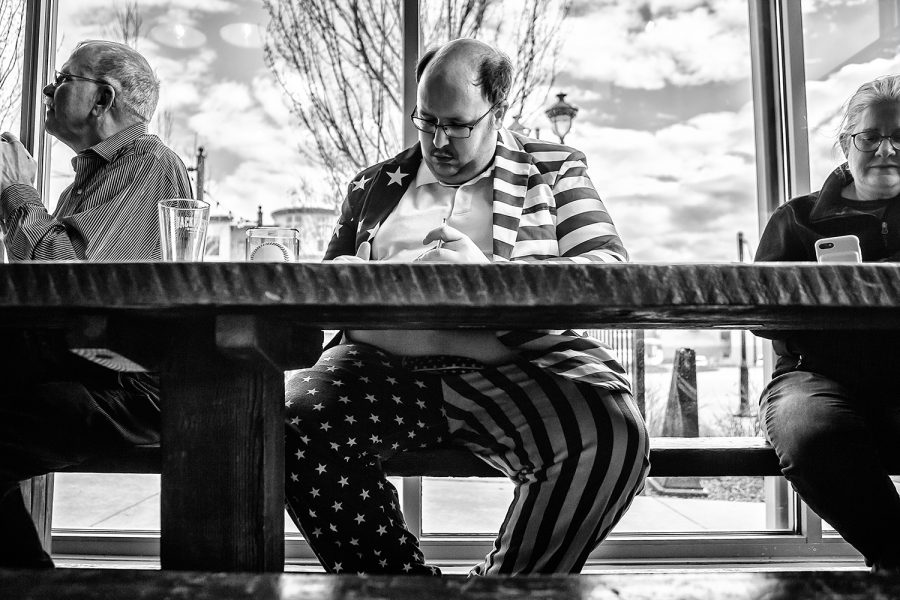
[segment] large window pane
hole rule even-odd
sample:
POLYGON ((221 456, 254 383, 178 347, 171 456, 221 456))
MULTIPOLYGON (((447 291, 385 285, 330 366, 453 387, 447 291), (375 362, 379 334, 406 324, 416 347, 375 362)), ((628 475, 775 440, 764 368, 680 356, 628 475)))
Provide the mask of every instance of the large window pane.
POLYGON ((810 190, 819 189, 830 171, 846 160, 836 142, 843 105, 860 85, 879 76, 897 73, 900 69, 900 52, 898 52, 896 19, 900 8, 895 1, 873 0, 861 0, 853 2, 836 2, 821 0, 803 0, 803 40, 805 53, 806 97, 809 128, 810 190), (833 43, 838 31, 842 43, 833 43))
MULTIPOLYGON (((108 0, 59 2, 56 65, 61 66, 80 40, 102 38, 128 43, 147 57, 161 81, 160 103, 149 129, 177 151, 193 173, 195 191, 199 183, 200 148, 204 148, 202 193, 213 206, 208 242, 209 260, 243 260, 245 229, 259 222, 301 229, 301 253, 304 258, 320 259, 336 217, 336 199, 345 185, 336 186, 318 151, 312 132, 319 125, 305 126, 298 115, 311 92, 304 83, 303 64, 292 49, 280 45, 291 39, 283 29, 302 22, 302 12, 289 12, 298 2, 281 1, 176 0, 171 2, 108 0), (271 14, 280 14, 282 29, 275 31, 271 14)), ((70 149, 54 141, 51 160, 51 186, 45 195, 51 207, 72 178, 70 149)), ((352 132, 352 120, 339 118, 339 123, 352 132)), ((397 118, 384 129, 398 130, 397 118)), ((390 73, 400 65, 391 63, 390 73)))
MULTIPOLYGON (((618 2, 574 1, 564 20, 561 2, 495 1, 478 26, 479 37, 504 47, 525 73, 529 48, 537 50, 529 79, 518 79, 507 125, 515 118, 535 136, 557 140, 543 112, 559 92, 580 109, 565 142, 586 152, 593 180, 613 216, 633 261, 737 261, 736 233, 743 232, 750 243, 747 260, 757 240, 755 163, 747 5, 745 0, 703 2, 622 0, 618 2), (521 41, 533 15, 536 34, 528 44, 521 41)), ((178 151, 189 166, 198 167, 200 146, 207 154, 203 192, 214 207, 208 260, 241 259, 243 230, 260 219, 301 228, 304 257, 318 258, 333 224, 336 201, 355 170, 399 151, 404 111, 400 105, 400 1, 363 2, 377 42, 364 53, 373 62, 368 72, 352 72, 348 81, 332 80, 336 57, 353 58, 345 49, 328 46, 328 32, 346 32, 347 23, 311 21, 288 0, 264 2, 216 0, 137 1, 85 0, 59 3, 57 67, 63 63, 79 40, 99 37, 129 42, 148 57, 162 81, 162 98, 151 129, 178 151), (361 106, 382 107, 376 112, 339 113, 330 124, 323 114, 303 111, 321 100, 339 107, 338 93, 349 88, 359 95, 361 106), (318 137, 324 130, 354 135, 353 151, 337 152, 318 137), (303 62, 310 49, 319 49, 314 65, 303 62), (310 34, 285 36, 293 25, 310 34)), ((653 434, 662 433, 676 347, 696 350, 700 435, 753 435, 758 431, 754 411, 762 381, 756 339, 739 333, 663 331, 645 333, 646 369, 639 376, 644 385, 647 420, 653 434), (742 406, 741 382, 746 373, 750 415, 734 416, 742 406), (746 371, 741 371, 741 338, 746 351, 746 371)), ((618 531, 705 531, 766 529, 760 480, 721 479, 699 481, 700 495, 649 492, 640 498, 618 531), (664 517, 664 510, 713 514, 719 502, 748 509, 727 521, 695 519, 683 529, 664 517)), ((422 530, 426 533, 492 533, 502 519, 511 491, 505 480, 425 480, 422 530), (472 516, 473 497, 478 499, 477 518, 472 516)), ((475 31, 472 19, 444 18, 459 2, 428 0, 422 2, 422 35, 425 46, 475 31)), ((70 151, 59 143, 53 146, 50 168, 52 183, 45 196, 50 205, 71 180, 70 151)), ((98 482, 113 494, 123 484, 98 482)), ((135 499, 124 495, 121 507, 135 499)))
MULTIPOLYGON (((696 368, 698 432, 701 437, 759 436, 760 432, 758 418, 758 400, 763 384, 761 343, 751 335, 745 334, 747 391, 745 403, 741 403, 740 331, 669 331, 654 332, 663 335, 658 348, 647 352, 644 377, 644 393, 647 425, 652 436, 661 436, 678 423, 666 423, 666 409, 670 402, 678 402, 671 396, 673 361, 677 347, 692 346, 698 358, 696 368)), ((706 477, 701 478, 650 478, 644 492, 638 497, 615 530, 618 534, 648 532, 708 532, 784 530, 789 523, 766 523, 766 489, 763 477, 706 477)), ((513 492, 513 483, 504 479, 427 479, 423 481, 423 532, 436 535, 453 533, 488 534, 495 532, 504 517, 513 492)))
MULTIPOLYGON (((548 48, 559 48, 555 71, 548 55, 540 66, 554 75, 553 87, 537 86, 527 100, 511 108, 509 122, 515 117, 537 138, 558 141, 544 111, 562 91, 566 101, 580 108, 564 141, 586 153, 593 182, 607 205, 633 261, 710 262, 750 261, 758 239, 755 148, 752 96, 748 6, 746 0, 720 0, 715 2, 641 1, 596 2, 577 0, 555 34, 545 27, 548 48), (742 232, 747 243, 738 248, 738 232, 742 232)), ((643 331, 645 370, 634 369, 631 355, 638 332, 594 332, 617 350, 633 378, 643 382, 643 402, 651 435, 680 435, 666 426, 665 415, 670 398, 676 349, 694 349, 699 436, 758 436, 757 403, 763 385, 761 344, 754 336, 738 331, 643 331)), ((686 481, 653 479, 615 531, 766 531, 764 478, 706 478, 686 481)), ((426 480, 423 485, 423 530, 428 533, 495 532, 505 513, 513 488, 508 482, 426 480), (470 501, 457 510, 450 498, 480 498, 476 509, 470 501)), ((498 42, 523 69, 520 37, 499 35, 498 42)), ((542 21, 554 21, 553 2, 536 3, 545 7, 542 21)), ((446 8, 447 2, 431 0, 425 13, 446 8)), ((513 10, 511 1, 505 14, 530 14, 513 10)), ((512 19, 510 31, 520 26, 512 19)))
MULTIPOLYGON (((286 48, 279 54, 271 15, 280 14, 282 27, 301 22, 302 14, 289 12, 298 2, 281 1, 183 0, 83 0, 58 2, 55 67, 59 69, 82 39, 107 39, 127 43, 146 56, 161 82, 160 102, 149 129, 175 150, 191 170, 195 192, 198 188, 200 148, 205 152, 203 192, 212 209, 206 260, 243 260, 244 231, 259 222, 299 228, 301 235, 301 252, 305 258, 320 259, 336 218, 336 200, 346 187, 336 185, 321 164, 311 126, 306 126, 295 112, 308 96, 297 57, 286 48), (272 61, 266 61, 267 48, 271 50, 272 61)), ((158 530, 158 476, 72 474, 59 474, 56 490, 55 528, 158 530)), ((70 160, 75 153, 51 137, 50 186, 42 194, 52 210, 60 193, 74 179, 70 160)), ((393 139, 399 138, 399 107, 383 127, 394 130, 393 139)), ((15 48, 7 43, 0 54, 0 66, 15 48)), ((400 64, 393 61, 384 72, 395 76, 400 64)), ((351 131, 354 121, 340 118, 339 123, 351 131)), ((2 8, 25 3, 0 0, 2 8)), ((4 79, 2 93, 14 91, 4 79)), ((18 113, 9 118, 18 131, 18 113)), ((392 38, 385 38, 393 48, 400 45, 392 38)), ((393 22, 394 34, 399 40, 399 28, 393 22)), ((288 519, 287 531, 297 533, 288 519)), ((376 154, 359 159, 376 161, 376 154)), ((390 152, 399 150, 396 140, 390 152)))
MULTIPOLYGON (((806 93, 809 128, 810 190, 819 190, 829 172, 846 160, 836 141, 844 105, 859 86, 879 76, 896 74, 900 69, 900 47, 896 44, 900 30, 897 26, 900 4, 893 0, 861 0, 854 2, 830 2, 822 0, 803 0, 803 41, 805 49, 806 93), (842 42, 834 44, 834 35, 839 31, 842 42)), ((835 532, 824 520, 822 526, 824 531, 835 532)), ((894 478, 896 485, 900 485, 900 478, 894 478)))

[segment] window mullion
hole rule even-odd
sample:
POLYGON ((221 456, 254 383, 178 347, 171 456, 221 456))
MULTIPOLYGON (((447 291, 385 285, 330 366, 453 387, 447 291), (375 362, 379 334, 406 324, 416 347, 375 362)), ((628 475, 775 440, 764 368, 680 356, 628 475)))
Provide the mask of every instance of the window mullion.
POLYGON ((402 499, 401 504, 407 528, 414 535, 420 540, 422 536, 422 477, 404 477, 402 480, 402 499))
POLYGON ((48 74, 52 69, 55 55, 56 41, 57 0, 26 0, 26 16, 24 42, 20 134, 20 139, 24 146, 37 158, 38 166, 36 186, 46 205, 47 197, 46 191, 49 187, 49 152, 50 146, 44 134, 41 94, 43 83, 48 80, 48 74))
POLYGON ((403 71, 402 75, 403 87, 403 135, 404 147, 408 147, 414 144, 418 138, 417 132, 410 121, 406 116, 411 114, 416 102, 416 84, 415 73, 420 47, 420 27, 419 0, 402 0, 403 4, 402 8, 403 14, 402 44, 403 52, 403 71))
POLYGON ((785 109, 786 149, 788 176, 788 198, 810 193, 810 179, 809 148, 806 89, 805 60, 801 3, 793 0, 778 0, 777 5, 781 34, 781 67, 783 71, 782 95, 785 109))

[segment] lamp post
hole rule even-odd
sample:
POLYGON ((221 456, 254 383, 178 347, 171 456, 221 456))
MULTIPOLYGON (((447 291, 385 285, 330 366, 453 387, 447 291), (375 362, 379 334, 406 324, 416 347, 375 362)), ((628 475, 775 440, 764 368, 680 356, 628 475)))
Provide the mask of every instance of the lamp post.
POLYGON ((564 139, 570 130, 572 125, 572 121, 577 114, 578 108, 565 101, 566 93, 559 93, 557 96, 558 101, 548 108, 545 113, 550 121, 554 133, 559 137, 560 143, 564 143, 564 139))
MULTIPOLYGON (((743 417, 751 416, 749 405, 749 377, 747 359, 746 336, 746 330, 740 330, 740 354, 739 377, 739 409, 736 416, 743 417)), ((738 258, 739 262, 744 263, 744 251, 745 245, 749 251, 749 244, 745 238, 742 231, 737 231, 738 258)))
POLYGON ((197 150, 196 157, 196 162, 195 166, 188 167, 187 171, 196 171, 197 175, 196 180, 197 186, 196 199, 200 201, 204 201, 205 185, 205 163, 207 156, 204 151, 204 147, 200 146, 197 150))

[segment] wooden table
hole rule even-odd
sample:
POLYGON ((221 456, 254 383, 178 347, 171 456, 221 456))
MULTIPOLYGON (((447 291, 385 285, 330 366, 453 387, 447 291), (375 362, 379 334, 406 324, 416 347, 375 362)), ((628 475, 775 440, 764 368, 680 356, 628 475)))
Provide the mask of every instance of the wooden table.
POLYGON ((659 573, 637 572, 620 574, 466 578, 462 576, 427 577, 281 574, 240 574, 74 569, 58 569, 53 572, 17 571, 0 571, 0 597, 22 600, 99 600, 140 598, 144 600, 169 600, 175 598, 190 598, 196 600, 472 600, 693 600, 727 599, 734 600, 863 600, 900 597, 900 578, 877 576, 858 571, 828 572, 773 572, 765 573, 712 571, 699 569, 680 573, 659 573))
POLYGON ((66 328, 73 346, 101 353, 114 349, 161 373, 164 408, 162 421, 161 560, 163 568, 228 571, 280 571, 283 567, 283 370, 311 364, 319 352, 322 329, 458 327, 529 328, 597 327, 602 328, 900 328, 900 266, 884 264, 846 265, 783 264, 779 265, 527 264, 466 265, 412 264, 326 264, 194 263, 61 264, 20 263, 0 266, 0 327, 66 328))

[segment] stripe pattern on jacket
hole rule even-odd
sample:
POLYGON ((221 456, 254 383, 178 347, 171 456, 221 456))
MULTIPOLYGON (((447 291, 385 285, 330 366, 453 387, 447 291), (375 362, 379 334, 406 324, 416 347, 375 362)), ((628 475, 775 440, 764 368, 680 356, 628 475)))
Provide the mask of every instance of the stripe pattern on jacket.
MULTIPOLYGON (((623 262, 627 255, 610 216, 587 174, 587 164, 583 153, 567 146, 528 138, 502 128, 498 133, 492 180, 493 190, 493 261, 536 261, 598 263, 623 262)), ((338 222, 324 258, 355 254, 361 244, 371 242, 383 221, 394 209, 413 180, 422 160, 421 147, 416 144, 395 157, 360 172, 349 185, 338 222)), ((608 347, 599 341, 573 332, 514 331, 497 333, 501 342, 518 351, 533 363, 566 377, 615 390, 626 391, 630 389, 624 370, 608 347)))

